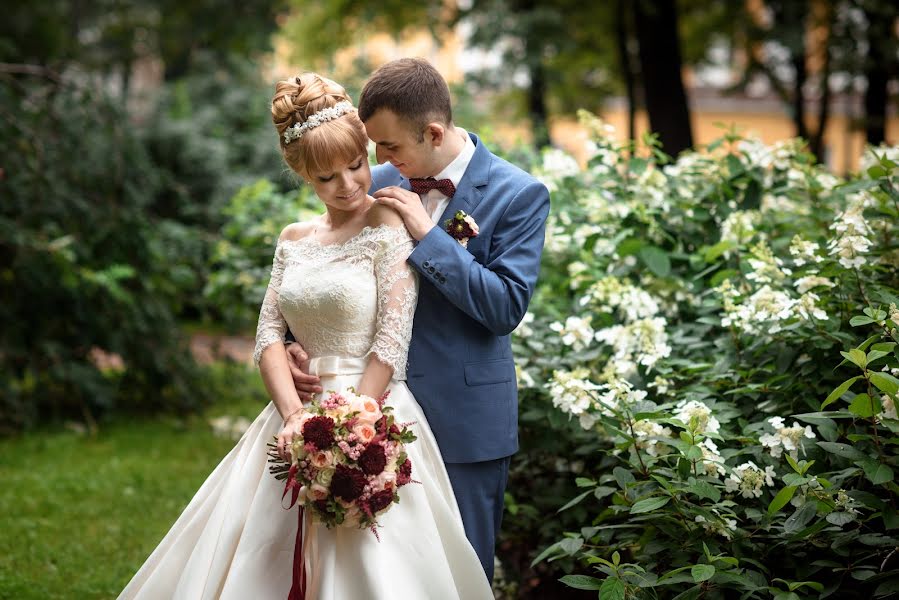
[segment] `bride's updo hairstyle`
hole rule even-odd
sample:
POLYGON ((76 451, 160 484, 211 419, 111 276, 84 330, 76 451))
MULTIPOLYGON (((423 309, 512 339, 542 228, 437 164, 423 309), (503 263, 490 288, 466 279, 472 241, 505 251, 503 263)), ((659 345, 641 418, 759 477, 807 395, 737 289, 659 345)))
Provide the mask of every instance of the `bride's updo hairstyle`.
POLYGON ((278 132, 281 151, 289 167, 305 179, 310 179, 314 174, 329 173, 335 165, 351 162, 360 155, 367 155, 367 138, 364 127, 355 109, 351 110, 306 130, 299 139, 290 135, 315 114, 343 103, 351 103, 350 98, 343 87, 331 80, 313 73, 304 73, 297 77, 278 82, 272 102, 272 120, 278 132), (284 133, 289 131, 288 136, 291 141, 286 141, 284 133))

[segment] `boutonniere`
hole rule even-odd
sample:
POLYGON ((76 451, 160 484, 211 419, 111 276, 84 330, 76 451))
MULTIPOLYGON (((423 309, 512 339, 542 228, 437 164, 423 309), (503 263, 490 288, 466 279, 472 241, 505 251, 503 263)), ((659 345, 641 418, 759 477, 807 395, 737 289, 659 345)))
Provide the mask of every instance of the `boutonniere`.
POLYGON ((445 221, 444 225, 448 234, 455 239, 465 248, 469 239, 477 236, 479 232, 479 228, 473 217, 461 210, 455 213, 454 217, 445 221))

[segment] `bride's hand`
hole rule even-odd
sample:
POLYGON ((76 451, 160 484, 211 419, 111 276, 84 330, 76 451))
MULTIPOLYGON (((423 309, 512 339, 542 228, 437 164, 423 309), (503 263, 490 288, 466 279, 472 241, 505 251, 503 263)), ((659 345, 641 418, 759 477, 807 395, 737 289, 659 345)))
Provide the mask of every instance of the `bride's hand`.
POLYGON ((279 456, 287 462, 291 461, 290 446, 295 436, 300 436, 302 432, 302 425, 301 420, 304 410, 300 409, 289 415, 285 421, 281 431, 277 437, 277 449, 279 456))

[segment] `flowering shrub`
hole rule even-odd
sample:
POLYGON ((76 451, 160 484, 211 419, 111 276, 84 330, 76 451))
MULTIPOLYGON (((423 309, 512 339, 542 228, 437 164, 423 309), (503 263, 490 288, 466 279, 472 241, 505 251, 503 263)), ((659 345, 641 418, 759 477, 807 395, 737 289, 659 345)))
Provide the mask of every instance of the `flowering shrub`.
POLYGON ((554 207, 547 230, 544 277, 529 315, 515 334, 523 398, 545 398, 593 438, 593 456, 575 481, 581 492, 560 509, 561 515, 578 509, 582 518, 534 560, 575 565, 562 580, 572 587, 599 591, 602 598, 727 598, 884 597, 899 591, 899 518, 894 470, 899 466, 896 402, 899 389, 899 176, 895 149, 873 149, 862 176, 847 182, 826 172, 793 140, 769 146, 730 132, 702 153, 684 153, 674 162, 650 142, 649 156, 639 156, 614 141, 603 122, 584 112, 581 120, 593 131, 593 157, 585 171, 552 168, 565 163, 553 154, 538 174, 552 190, 554 207))

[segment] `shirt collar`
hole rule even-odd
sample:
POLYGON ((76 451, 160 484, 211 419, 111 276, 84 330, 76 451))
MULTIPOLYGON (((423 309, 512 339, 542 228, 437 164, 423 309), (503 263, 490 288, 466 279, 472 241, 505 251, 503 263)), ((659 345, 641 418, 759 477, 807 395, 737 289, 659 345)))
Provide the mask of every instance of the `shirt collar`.
POLYGON ((458 188, 460 182, 475 152, 475 146, 467 132, 460 128, 456 128, 456 131, 464 135, 465 141, 463 148, 453 161, 439 173, 435 177, 435 179, 450 179, 455 187, 458 188))

